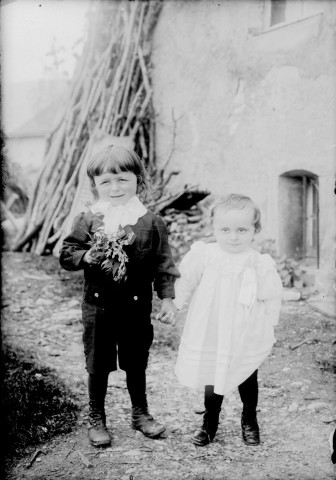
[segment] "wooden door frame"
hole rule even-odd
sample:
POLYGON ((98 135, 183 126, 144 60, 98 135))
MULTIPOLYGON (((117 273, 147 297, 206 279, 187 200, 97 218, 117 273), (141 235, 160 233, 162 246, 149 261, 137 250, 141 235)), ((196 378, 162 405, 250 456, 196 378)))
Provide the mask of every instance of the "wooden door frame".
POLYGON ((318 176, 306 170, 290 170, 292 171, 287 171, 280 175, 279 178, 284 177, 300 177, 302 180, 302 198, 303 206, 302 208, 304 213, 302 220, 303 235, 302 240, 302 247, 303 259, 307 258, 307 198, 308 184, 307 180, 310 179, 310 184, 316 193, 316 258, 316 262, 317 268, 319 268, 320 262, 320 233, 319 224, 320 222, 319 217, 320 213, 319 202, 319 183, 318 176))

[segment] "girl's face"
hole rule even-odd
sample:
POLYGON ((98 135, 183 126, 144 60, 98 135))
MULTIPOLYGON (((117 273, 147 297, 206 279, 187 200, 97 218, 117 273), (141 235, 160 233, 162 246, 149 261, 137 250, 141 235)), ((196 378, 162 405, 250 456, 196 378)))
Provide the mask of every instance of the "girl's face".
POLYGON ((93 177, 98 194, 100 200, 108 201, 113 206, 125 205, 137 192, 137 176, 132 172, 128 171, 114 174, 109 172, 93 177))
POLYGON ((219 206, 214 212, 213 227, 214 235, 220 247, 225 251, 232 253, 240 253, 248 250, 250 247, 255 234, 254 217, 254 212, 252 208, 245 208, 241 210, 235 209, 226 211, 219 206))

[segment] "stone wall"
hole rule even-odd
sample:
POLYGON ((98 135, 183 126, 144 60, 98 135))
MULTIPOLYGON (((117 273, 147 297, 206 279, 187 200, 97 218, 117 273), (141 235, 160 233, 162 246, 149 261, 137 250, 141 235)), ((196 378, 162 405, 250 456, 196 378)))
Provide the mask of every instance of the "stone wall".
POLYGON ((270 1, 222 1, 200 0, 196 1, 166 1, 154 34, 153 47, 153 72, 154 104, 157 115, 156 151, 159 163, 163 163, 171 155, 169 169, 181 171, 170 184, 173 191, 186 184, 197 185, 216 194, 235 192, 251 195, 263 210, 263 237, 278 239, 281 226, 279 211, 279 175, 292 170, 305 171, 317 176, 319 188, 319 232, 321 265, 329 264, 335 253, 335 197, 334 192, 336 135, 335 44, 336 2, 329 1, 309 2, 309 11, 297 13, 295 20, 269 27, 270 1))

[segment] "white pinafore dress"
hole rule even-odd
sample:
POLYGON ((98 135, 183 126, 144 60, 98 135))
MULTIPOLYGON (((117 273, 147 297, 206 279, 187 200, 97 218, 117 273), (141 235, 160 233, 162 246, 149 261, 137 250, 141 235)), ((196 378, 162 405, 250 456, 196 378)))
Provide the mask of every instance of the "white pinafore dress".
POLYGON ((269 255, 260 253, 252 249, 241 253, 233 254, 226 252, 216 243, 196 242, 184 258, 179 267, 181 278, 177 280, 175 305, 180 309, 192 295, 183 333, 181 339, 175 371, 178 380, 184 385, 195 388, 207 385, 214 385, 214 392, 221 395, 226 395, 247 379, 261 364, 269 354, 275 341, 274 334, 274 327, 278 322, 281 304, 282 284, 273 260, 269 255))

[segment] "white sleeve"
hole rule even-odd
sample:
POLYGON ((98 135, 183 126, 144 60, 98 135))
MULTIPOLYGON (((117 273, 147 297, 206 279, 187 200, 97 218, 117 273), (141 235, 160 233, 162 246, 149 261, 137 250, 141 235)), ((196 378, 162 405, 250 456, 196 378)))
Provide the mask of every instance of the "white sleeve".
POLYGON ((265 310, 265 314, 272 324, 274 326, 278 325, 281 308, 281 298, 272 298, 274 299, 264 300, 265 310))
POLYGON ((175 284, 175 299, 173 300, 177 308, 180 309, 184 306, 200 282, 204 266, 205 251, 206 245, 204 242, 199 241, 194 243, 189 251, 182 260, 178 268, 181 275, 177 280, 175 284))
POLYGON ((269 319, 273 325, 277 325, 279 319, 283 286, 282 285, 281 279, 276 269, 276 265, 274 261, 270 256, 265 254, 261 256, 261 260, 257 269, 257 298, 264 302, 265 310, 265 314, 269 319))

